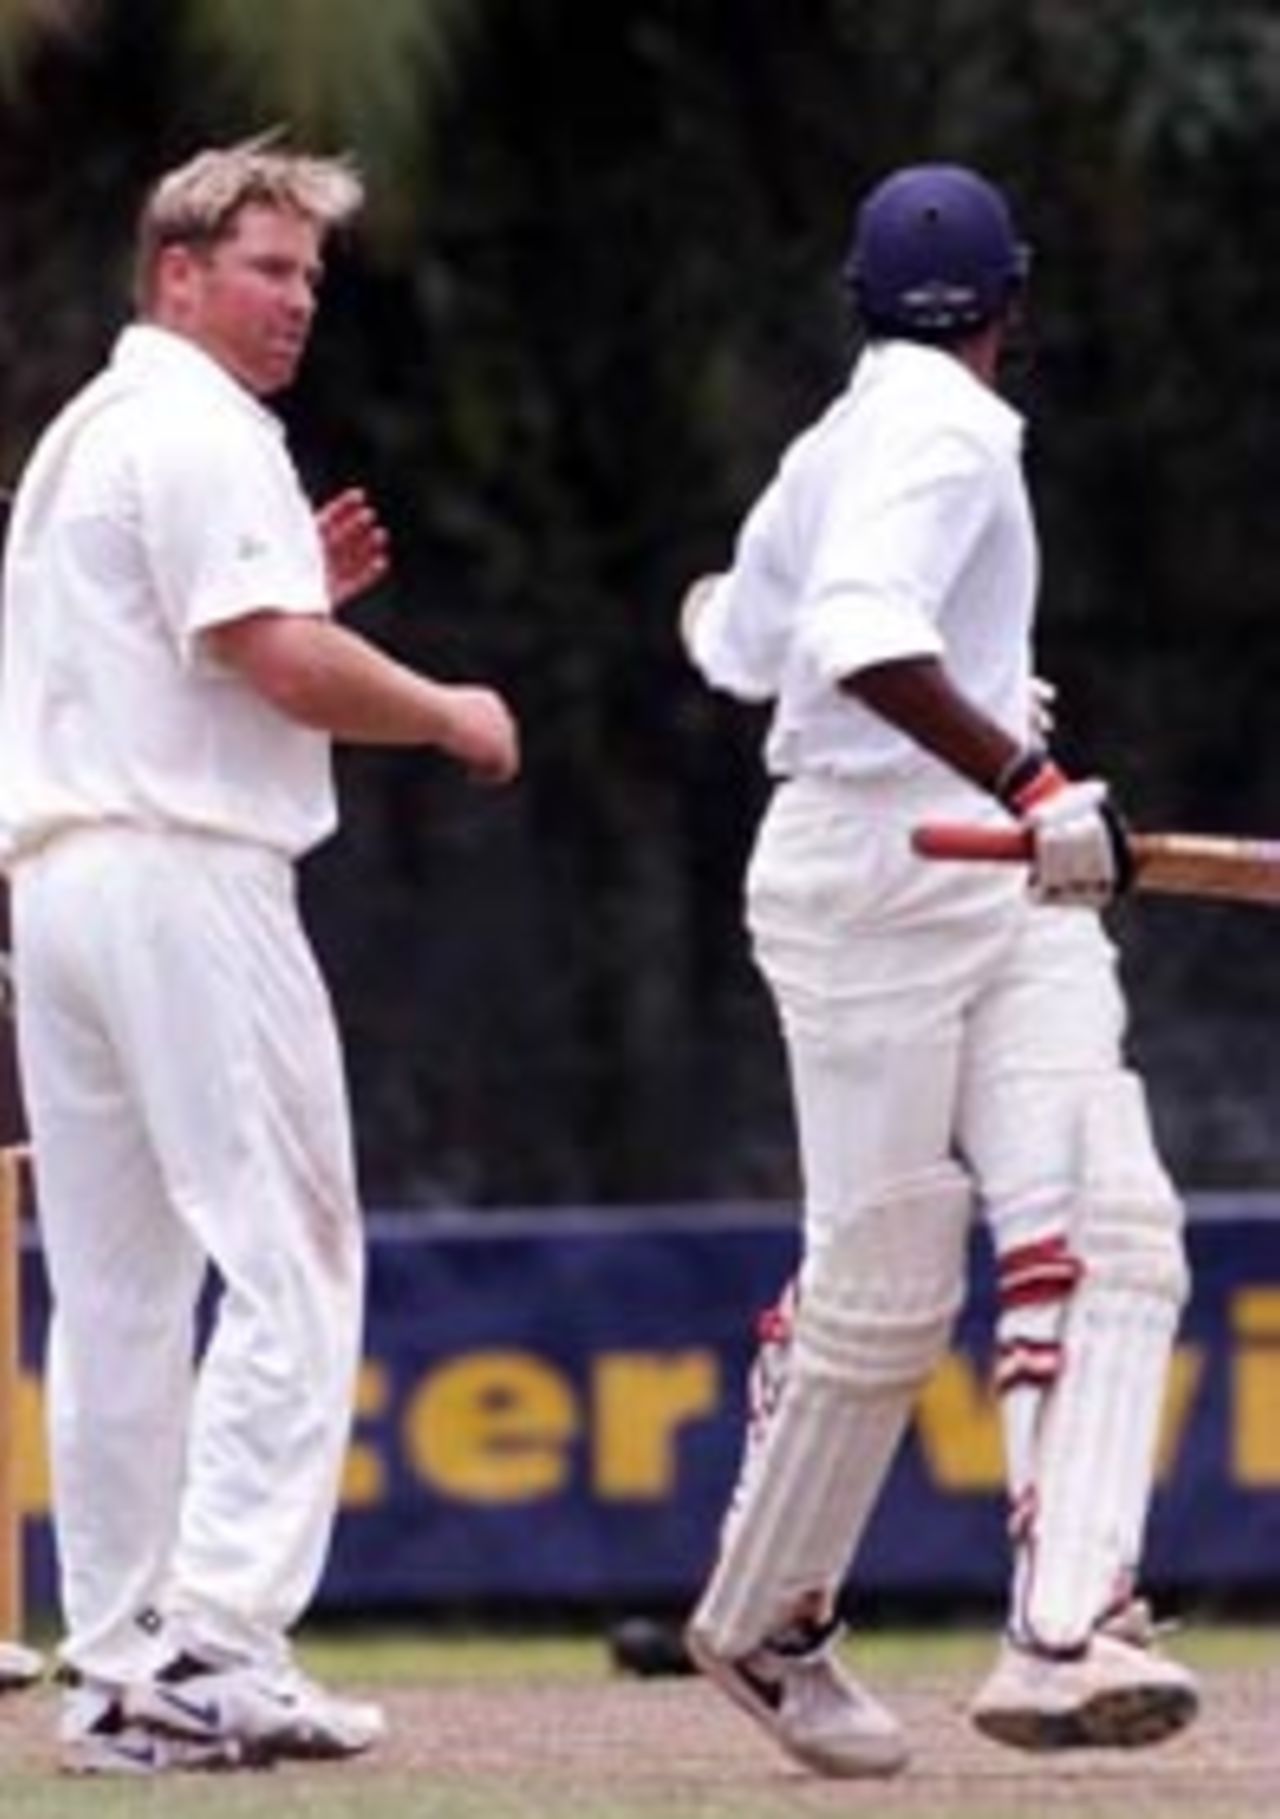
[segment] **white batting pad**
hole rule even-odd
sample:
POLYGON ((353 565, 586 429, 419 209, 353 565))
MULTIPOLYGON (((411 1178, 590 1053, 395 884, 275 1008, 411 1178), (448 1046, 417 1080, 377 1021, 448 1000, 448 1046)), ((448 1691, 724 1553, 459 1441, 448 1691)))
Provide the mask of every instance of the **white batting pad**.
POLYGON ((1068 1303, 1083 1270, 1064 1233, 1057 1232, 1003 1249, 998 1261, 998 1301, 994 1385, 999 1396, 1013 1534, 1020 1535, 1033 1514, 1037 1440, 1046 1398, 1062 1369, 1062 1333, 1068 1303))
POLYGON ((713 1652, 728 1657, 743 1655, 800 1612, 811 1616, 829 1611, 899 1443, 917 1390, 943 1350, 962 1294, 970 1191, 962 1171, 946 1165, 894 1185, 878 1199, 855 1209, 805 1257, 787 1380, 762 1439, 748 1454, 717 1564, 690 1627, 713 1652))
POLYGON ((798 1282, 793 1278, 785 1284, 776 1302, 761 1314, 757 1323, 757 1347, 747 1381, 747 1411, 742 1453, 737 1479, 723 1520, 721 1546, 748 1500, 751 1486, 790 1371, 798 1303, 798 1282))
POLYGON ((1067 1306, 1062 1335, 1063 1367, 1045 1403, 1037 1437, 1033 1513, 1020 1564, 1014 1622, 1033 1642, 1060 1650, 1082 1644, 1137 1563, 1150 1495, 1162 1399, 1172 1344, 1188 1283, 1181 1239, 1182 1210, 1154 1150, 1142 1086, 1128 1074, 1093 1096, 1085 1110, 1080 1208, 1076 1239, 1084 1276, 1067 1306))

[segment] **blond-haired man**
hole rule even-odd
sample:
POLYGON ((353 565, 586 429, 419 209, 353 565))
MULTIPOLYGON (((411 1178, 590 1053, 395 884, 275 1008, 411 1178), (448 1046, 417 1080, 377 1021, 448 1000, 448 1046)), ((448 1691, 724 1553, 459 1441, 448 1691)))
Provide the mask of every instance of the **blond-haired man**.
POLYGON ((313 1594, 328 1547, 360 1348, 363 1264, 347 1099, 332 1012, 295 908, 294 864, 335 827, 329 756, 333 739, 437 747, 483 780, 504 783, 518 770, 517 732, 503 700, 488 688, 445 684, 408 670, 335 621, 332 609, 386 570, 386 540, 375 513, 356 489, 313 512, 265 400, 291 383, 309 340, 326 235, 358 211, 362 186, 346 162, 306 157, 258 143, 204 152, 157 183, 140 216, 136 281, 138 311, 108 363, 46 430, 20 482, 7 548, 0 702, 0 812, 12 889, 19 1051, 54 1307, 48 1388, 64 1616, 62 1758, 68 1769, 141 1771, 287 1755, 349 1755, 371 1746, 384 1728, 377 1708, 324 1693, 296 1670, 285 1638, 313 1594), (223 1285, 210 1340, 192 1376, 195 1308, 211 1262, 223 1285))

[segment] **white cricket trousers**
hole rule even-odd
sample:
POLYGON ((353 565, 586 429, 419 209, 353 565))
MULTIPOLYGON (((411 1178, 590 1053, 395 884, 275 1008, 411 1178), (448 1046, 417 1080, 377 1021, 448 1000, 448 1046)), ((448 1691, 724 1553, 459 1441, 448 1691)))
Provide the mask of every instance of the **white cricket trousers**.
POLYGON ((786 1039, 804 1178, 805 1236, 809 1254, 861 1207, 957 1153, 967 1164, 1000 1247, 1035 1240, 1070 1221, 1077 1196, 1081 1109, 1089 1092, 1121 1071, 1125 1015, 1112 946, 1093 911, 1037 906, 1029 900, 1021 867, 924 862, 910 851, 910 829, 923 821, 992 819, 992 805, 957 779, 877 784, 801 776, 778 787, 762 824, 748 874, 749 920, 756 958, 772 990, 786 1039))
POLYGON ((90 1677, 119 1682, 149 1671, 175 1638, 272 1662, 314 1591, 327 1553, 352 1410, 363 1306, 363 1263, 346 1087, 330 1004, 297 914, 293 866, 259 846, 189 834, 106 827, 71 832, 13 868, 12 911, 21 1074, 35 1156, 36 1199, 53 1300, 48 1371, 49 1426, 67 1663, 90 1677), (222 1287, 198 1373, 192 1368, 196 1309, 211 1261, 222 1287))

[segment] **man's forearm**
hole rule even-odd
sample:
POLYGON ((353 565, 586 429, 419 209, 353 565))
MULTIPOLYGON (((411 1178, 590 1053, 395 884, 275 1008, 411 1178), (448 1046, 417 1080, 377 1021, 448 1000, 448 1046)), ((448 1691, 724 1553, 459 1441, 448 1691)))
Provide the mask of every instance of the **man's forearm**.
POLYGON ((941 664, 932 658, 914 658, 867 667, 842 680, 841 688, 966 778, 993 794, 999 794, 1001 781, 1025 747, 975 707, 953 686, 941 664))
POLYGON ((343 741, 389 745, 439 745, 448 751, 455 746, 456 719, 452 688, 414 672, 332 619, 263 611, 207 633, 217 656, 290 719, 343 741))

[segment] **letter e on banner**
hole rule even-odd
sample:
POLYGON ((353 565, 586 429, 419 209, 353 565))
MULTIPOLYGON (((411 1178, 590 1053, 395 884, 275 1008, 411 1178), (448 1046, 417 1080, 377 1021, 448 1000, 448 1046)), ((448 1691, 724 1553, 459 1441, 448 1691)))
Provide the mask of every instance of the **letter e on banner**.
POLYGON ((571 1447, 581 1427, 578 1399, 572 1381, 557 1368, 525 1351, 499 1350, 468 1354, 443 1363, 424 1379, 410 1402, 404 1423, 408 1460, 433 1490, 458 1500, 492 1504, 519 1503, 554 1495, 566 1489, 572 1468, 571 1447))

